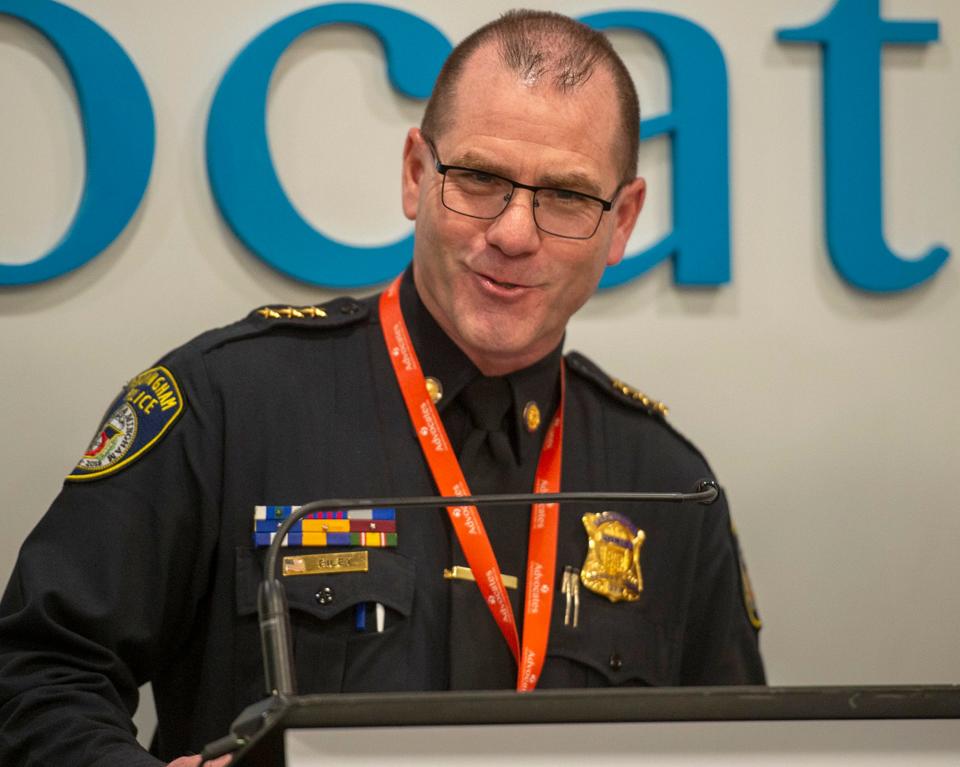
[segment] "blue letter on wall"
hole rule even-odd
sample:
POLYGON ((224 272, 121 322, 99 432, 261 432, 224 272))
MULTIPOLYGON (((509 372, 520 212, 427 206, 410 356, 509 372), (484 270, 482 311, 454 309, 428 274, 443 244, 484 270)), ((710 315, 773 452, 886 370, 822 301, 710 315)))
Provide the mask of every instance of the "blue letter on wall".
POLYGON ((269 152, 266 128, 266 101, 271 74, 281 55, 297 37, 314 28, 332 24, 353 24, 373 31, 382 43, 390 81, 396 90, 413 98, 424 99, 430 96, 434 81, 451 48, 445 37, 426 21, 402 11, 376 5, 334 4, 309 9, 287 17, 267 29, 244 48, 228 69, 218 89, 211 110, 207 132, 208 171, 214 195, 230 227, 251 250, 276 269, 302 281, 332 287, 358 287, 386 281, 400 272, 412 257, 412 234, 394 243, 378 247, 358 247, 335 241, 317 231, 299 215, 282 189, 269 152))
POLYGON ((580 20, 597 30, 628 29, 649 35, 664 53, 668 65, 671 84, 671 112, 642 122, 641 139, 669 133, 672 141, 673 189, 673 230, 645 252, 631 255, 619 264, 606 270, 600 286, 607 287, 622 284, 635 278, 667 258, 674 258, 674 281, 681 285, 714 285, 726 283, 730 278, 730 237, 727 74, 722 51, 709 33, 691 21, 663 13, 630 11, 618 11, 585 16, 580 20))
POLYGON ((827 245, 835 267, 848 282, 864 290, 887 292, 908 289, 928 279, 941 268, 950 253, 943 246, 934 247, 920 259, 904 260, 891 251, 883 237, 881 118, 881 53, 884 42, 920 44, 938 40, 937 22, 897 22, 881 19, 878 0, 838 0, 830 12, 818 22, 805 28, 779 30, 778 37, 785 41, 819 42, 823 45, 825 188, 827 245))
POLYGON ((154 150, 154 127, 153 114, 146 88, 133 63, 116 41, 101 27, 77 12, 50 0, 0 0, 0 14, 11 15, 31 25, 50 40, 62 57, 72 77, 83 122, 86 152, 86 176, 83 194, 74 219, 61 241, 49 252, 33 262, 21 264, 0 264, 0 285, 21 285, 49 280, 79 267, 107 248, 122 231, 137 209, 148 183, 154 150))

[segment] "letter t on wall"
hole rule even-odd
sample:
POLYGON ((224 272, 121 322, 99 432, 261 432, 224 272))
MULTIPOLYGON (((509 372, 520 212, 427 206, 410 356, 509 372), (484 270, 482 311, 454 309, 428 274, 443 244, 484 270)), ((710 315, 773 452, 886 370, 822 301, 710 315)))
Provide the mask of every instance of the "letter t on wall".
POLYGON ((851 284, 866 291, 889 292, 909 289, 932 277, 944 264, 950 253, 945 247, 936 245, 920 258, 904 260, 888 247, 883 232, 883 201, 881 99, 881 54, 884 43, 923 44, 938 40, 937 21, 887 21, 880 17, 879 0, 839 0, 821 20, 807 27, 777 30, 778 39, 785 42, 819 42, 823 48, 824 131, 826 230, 828 250, 837 272, 851 284))

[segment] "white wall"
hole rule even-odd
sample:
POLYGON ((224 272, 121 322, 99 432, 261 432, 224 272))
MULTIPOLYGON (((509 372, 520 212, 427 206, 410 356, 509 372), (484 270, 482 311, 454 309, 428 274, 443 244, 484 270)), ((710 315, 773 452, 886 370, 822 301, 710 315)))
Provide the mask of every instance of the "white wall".
MULTIPOLYGON (((960 563, 955 471, 960 462, 960 425, 955 390, 960 322, 960 98, 960 4, 950 0, 884 0, 888 18, 937 18, 942 41, 927 48, 889 49, 883 58, 887 236, 895 250, 914 254, 939 241, 953 248, 953 257, 929 285, 895 296, 870 296, 846 286, 828 262, 823 231, 820 52, 815 46, 780 46, 774 29, 811 23, 833 0, 650 0, 620 4, 688 15, 716 36, 726 56, 730 83, 734 280, 716 291, 677 290, 665 266, 630 285, 599 296, 573 320, 567 347, 586 351, 611 372, 669 403, 672 421, 704 449, 729 492, 766 624, 762 640, 771 681, 777 684, 960 683, 960 563)), ((119 39, 146 80, 157 118, 157 152, 149 191, 136 217, 114 246, 83 268, 55 281, 31 287, 0 289, 0 524, 0 583, 5 582, 20 544, 88 443, 104 409, 124 381, 169 349, 210 326, 227 323, 265 302, 313 303, 330 294, 283 278, 246 251, 220 220, 207 185, 203 149, 205 122, 214 89, 233 56, 266 25, 310 4, 301 0, 171 0, 161 3, 70 0, 119 39)), ((409 230, 399 208, 400 151, 406 126, 418 121, 423 106, 395 96, 383 78, 381 53, 373 38, 354 29, 334 29, 307 34, 288 51, 276 72, 268 123, 279 174, 300 211, 327 233, 354 242, 380 243, 409 230)), ((0 16, 0 259, 29 262, 57 241, 71 219, 84 180, 82 134, 69 75, 45 38, 19 23, 0 16)), ((650 182, 649 204, 634 244, 650 243, 670 227, 670 171, 665 140, 643 146, 640 169, 650 182)), ((663 62, 650 43, 619 33, 614 39, 634 70, 647 114, 667 108, 668 81, 663 62)), ((511 3, 457 4, 423 0, 399 3, 427 18, 455 42, 511 3)), ((607 2, 528 3, 577 14, 610 8, 607 2)))

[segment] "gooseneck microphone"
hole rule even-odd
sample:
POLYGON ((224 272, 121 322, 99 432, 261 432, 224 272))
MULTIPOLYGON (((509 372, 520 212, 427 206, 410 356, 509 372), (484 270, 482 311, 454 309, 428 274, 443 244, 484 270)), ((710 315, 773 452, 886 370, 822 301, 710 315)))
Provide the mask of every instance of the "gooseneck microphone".
POLYGON ((425 508, 546 503, 677 503, 692 502, 709 505, 719 497, 721 490, 716 481, 705 479, 699 482, 693 492, 577 492, 508 494, 334 499, 318 500, 302 505, 282 521, 271 542, 264 563, 264 576, 259 588, 257 603, 267 698, 243 711, 231 727, 231 734, 208 745, 203 752, 204 761, 237 750, 246 744, 296 692, 289 610, 283 584, 277 575, 277 565, 282 544, 291 528, 302 519, 315 512, 357 508, 425 508))
POLYGON ((351 499, 328 499, 307 503, 288 516, 279 527, 268 550, 258 597, 258 611, 267 691, 267 695, 288 696, 296 694, 289 620, 289 611, 282 582, 277 578, 277 562, 282 543, 290 529, 299 521, 313 512, 351 508, 392 507, 396 508, 469 506, 572 502, 635 503, 659 502, 664 503, 697 502, 705 505, 714 503, 721 490, 714 480, 701 480, 692 493, 586 492, 499 494, 468 496, 432 496, 397 498, 351 499))

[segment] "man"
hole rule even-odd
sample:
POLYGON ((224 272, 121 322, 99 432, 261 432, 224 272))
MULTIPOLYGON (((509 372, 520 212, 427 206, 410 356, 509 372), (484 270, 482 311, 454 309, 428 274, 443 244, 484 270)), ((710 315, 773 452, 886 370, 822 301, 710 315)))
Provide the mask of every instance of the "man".
MULTIPOLYGON (((579 354, 560 354, 566 322, 594 291, 604 268, 619 262, 644 200, 644 181, 635 177, 639 111, 629 76, 603 37, 554 13, 510 13, 464 41, 446 65, 420 128, 410 130, 403 150, 403 208, 417 226, 413 265, 382 295, 366 301, 338 299, 320 307, 263 307, 238 324, 203 335, 128 382, 49 513, 28 540, 4 597, 0 627, 0 759, 6 764, 156 765, 136 747, 129 721, 138 685, 152 680, 160 720, 153 752, 169 760, 221 735, 241 708, 264 695, 255 607, 264 542, 290 507, 320 498, 571 490, 689 491, 710 471, 696 450, 666 424, 663 407, 605 375, 579 354)), ((758 628, 723 498, 711 506, 546 507, 357 512, 322 520, 286 542, 284 583, 291 604, 298 684, 301 692, 762 683, 758 628)))

